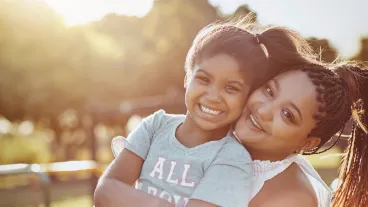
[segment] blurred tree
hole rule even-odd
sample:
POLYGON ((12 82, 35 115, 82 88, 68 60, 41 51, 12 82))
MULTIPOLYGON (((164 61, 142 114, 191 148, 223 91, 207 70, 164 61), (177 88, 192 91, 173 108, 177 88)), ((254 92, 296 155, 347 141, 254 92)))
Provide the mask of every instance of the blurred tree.
POLYGON ((320 60, 330 63, 336 60, 336 58, 338 58, 337 54, 336 49, 332 47, 327 39, 321 39, 313 38, 309 38, 308 40, 309 44, 313 47, 316 53, 320 55, 320 60))
POLYGON ((350 59, 355 60, 368 61, 368 38, 365 38, 361 39, 361 45, 360 43, 361 47, 360 50, 357 55, 354 56, 350 59))
POLYGON ((255 20, 257 17, 256 13, 255 13, 252 11, 250 9, 247 5, 242 5, 244 6, 241 6, 234 12, 235 13, 230 16, 235 17, 240 17, 240 18, 245 16, 250 13, 253 13, 254 15, 255 20))
POLYGON ((12 121, 28 119, 35 121, 44 119, 55 133, 55 147, 60 147, 63 142, 62 134, 65 129, 61 126, 59 118, 64 111, 70 108, 76 110, 78 119, 84 116, 86 106, 91 102, 103 102, 115 104, 127 99, 164 93, 182 88, 184 73, 184 62, 187 51, 196 33, 205 25, 218 19, 216 10, 205 0, 188 1, 184 0, 156 1, 151 11, 143 18, 120 16, 113 14, 108 15, 100 21, 84 25, 67 28, 63 25, 61 18, 42 1, 34 1, 21 0, 17 1, 0 1, 0 114, 12 121))
MULTIPOLYGON (((165 0, 155 1, 152 10, 145 16, 141 18, 111 14, 105 16, 102 20, 83 25, 68 28, 64 26, 60 17, 41 0, 34 1, 22 0, 15 1, 0 1, 0 114, 12 121, 28 119, 33 121, 44 120, 55 133, 55 148, 64 147, 63 132, 68 131, 76 131, 84 127, 82 119, 86 114, 87 106, 105 103, 117 107, 121 101, 134 98, 163 94, 169 91, 183 91, 184 63, 187 52, 197 32, 204 26, 212 22, 233 16, 238 17, 250 13, 250 8, 244 5, 238 8, 234 15, 226 16, 219 14, 216 9, 209 4, 207 0, 165 0), (77 124, 67 129, 60 123, 60 116, 70 109, 73 109, 78 120, 77 124)), ((316 50, 321 52, 321 59, 327 61, 332 61, 337 57, 335 49, 330 46, 327 40, 311 38, 309 41, 316 50)), ((368 40, 362 40, 363 47, 356 59, 367 60, 368 40)), ((88 139, 74 145, 88 144, 88 139)), ((68 146, 73 146, 73 142, 68 142, 68 146)))
POLYGON ((31 4, 32 8, 23 1, 3 1, 1 6, 2 8, 0 15, 2 34, 0 42, 1 42, 0 59, 2 68, 1 73, 2 81, 0 81, 1 87, 1 113, 10 119, 23 119, 27 113, 38 114, 34 109, 40 106, 40 101, 45 101, 45 90, 43 87, 48 85, 47 80, 43 78, 50 73, 49 67, 54 58, 50 57, 54 52, 53 45, 58 42, 53 40, 59 32, 53 29, 61 24, 51 10, 38 2, 31 4), (39 13, 49 17, 50 18, 42 18, 36 14, 35 7, 39 13))

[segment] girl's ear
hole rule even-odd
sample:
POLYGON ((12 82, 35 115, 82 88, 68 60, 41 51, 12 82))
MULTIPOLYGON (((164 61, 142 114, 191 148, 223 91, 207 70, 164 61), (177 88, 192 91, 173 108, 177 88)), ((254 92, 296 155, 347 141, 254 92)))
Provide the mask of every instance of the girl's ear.
POLYGON ((187 89, 188 81, 187 73, 184 78, 184 88, 187 89))

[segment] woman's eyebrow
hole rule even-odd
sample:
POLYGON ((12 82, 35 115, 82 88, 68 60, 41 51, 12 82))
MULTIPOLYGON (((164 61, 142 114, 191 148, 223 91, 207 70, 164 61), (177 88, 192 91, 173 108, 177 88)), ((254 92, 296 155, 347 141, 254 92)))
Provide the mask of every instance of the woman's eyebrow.
POLYGON ((290 103, 291 107, 295 109, 299 115, 301 119, 302 121, 303 119, 303 117, 301 112, 297 106, 292 102, 290 100, 290 103))

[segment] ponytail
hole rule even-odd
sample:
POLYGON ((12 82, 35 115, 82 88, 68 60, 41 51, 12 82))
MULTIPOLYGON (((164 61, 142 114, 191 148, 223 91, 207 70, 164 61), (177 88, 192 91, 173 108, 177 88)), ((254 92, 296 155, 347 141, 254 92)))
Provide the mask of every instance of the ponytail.
POLYGON ((269 77, 273 77, 295 66, 314 63, 318 63, 318 56, 306 40, 297 32, 284 27, 269 25, 271 26, 264 26, 260 25, 255 22, 256 14, 250 13, 245 16, 237 19, 233 19, 227 22, 227 24, 234 25, 245 30, 254 36, 254 39, 258 46, 262 48, 264 55, 266 56, 270 66, 267 76, 269 77))
POLYGON ((303 64, 317 63, 317 56, 314 52, 312 48, 304 38, 296 32, 292 30, 283 27, 275 26, 271 26, 263 31, 259 37, 262 43, 264 44, 268 51, 274 64, 279 65, 285 68, 289 68, 296 65, 303 64))
POLYGON ((368 206, 368 133, 367 129, 368 119, 368 70, 364 70, 358 67, 345 64, 336 68, 336 72, 347 86, 349 90, 349 94, 347 94, 352 103, 351 108, 351 114, 354 120, 352 132, 343 162, 340 171, 339 176, 341 183, 335 194, 333 205, 335 207, 359 207, 368 206))

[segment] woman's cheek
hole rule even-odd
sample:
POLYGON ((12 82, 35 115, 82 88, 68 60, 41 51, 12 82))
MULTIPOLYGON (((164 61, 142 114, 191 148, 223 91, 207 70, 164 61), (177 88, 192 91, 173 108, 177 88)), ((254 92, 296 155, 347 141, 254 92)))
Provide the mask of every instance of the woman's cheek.
POLYGON ((275 136, 276 136, 280 138, 285 141, 289 141, 295 140, 298 136, 298 131, 295 127, 284 124, 281 125, 274 130, 276 131, 275 136))
POLYGON ((282 138, 286 138, 290 136, 293 132, 290 128, 283 120, 282 118, 278 116, 278 117, 274 123, 272 127, 273 135, 273 136, 282 138))

